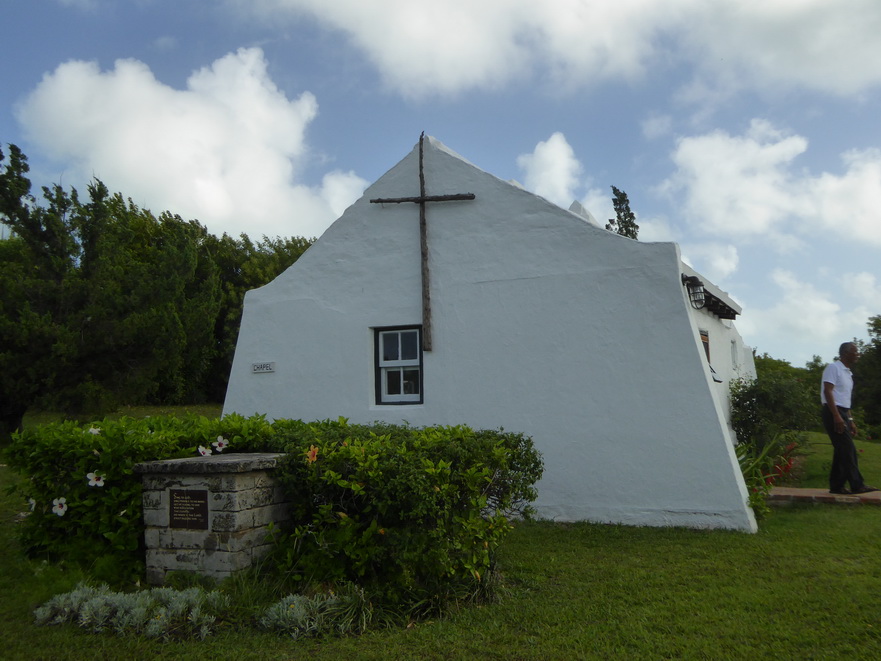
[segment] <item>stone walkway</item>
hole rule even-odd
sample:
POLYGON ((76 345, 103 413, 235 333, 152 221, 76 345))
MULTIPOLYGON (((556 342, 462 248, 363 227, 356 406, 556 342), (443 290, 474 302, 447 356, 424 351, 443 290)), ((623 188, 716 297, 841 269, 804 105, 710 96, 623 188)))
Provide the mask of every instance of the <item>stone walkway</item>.
POLYGON ((772 505, 786 505, 796 503, 850 504, 851 505, 858 504, 881 505, 881 491, 877 491, 858 495, 839 495, 829 493, 828 489, 783 487, 773 487, 768 497, 768 503, 772 505))

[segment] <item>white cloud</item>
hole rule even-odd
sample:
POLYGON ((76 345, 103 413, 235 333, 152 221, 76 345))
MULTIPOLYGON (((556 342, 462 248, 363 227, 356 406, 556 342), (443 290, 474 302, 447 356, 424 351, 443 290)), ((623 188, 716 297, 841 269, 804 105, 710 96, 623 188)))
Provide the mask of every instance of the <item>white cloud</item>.
POLYGON ((616 218, 613 204, 611 194, 600 188, 591 188, 581 200, 582 205, 592 213, 600 225, 604 228, 609 219, 616 218))
POLYGON ((814 221, 821 227, 881 246, 881 219, 878 214, 881 209, 881 150, 876 149, 850 150, 841 156, 846 170, 842 176, 825 173, 806 182, 804 193, 810 195, 814 221))
POLYGON ((698 136, 680 139, 672 158, 678 170, 663 186, 668 191, 685 189, 685 213, 708 234, 723 236, 745 236, 768 233, 793 212, 795 202, 789 192, 792 187, 787 166, 807 148, 807 140, 798 136, 784 137, 766 122, 754 119, 745 136, 732 136, 721 130, 698 136))
POLYGON ((638 237, 640 241, 651 242, 663 242, 678 241, 678 232, 671 225, 666 218, 660 217, 653 217, 637 216, 637 222, 639 226, 638 237))
MULTIPOLYGON (((867 272, 860 272, 856 273, 846 273, 841 277, 842 291, 847 293, 850 297, 855 298, 868 307, 881 311, 881 285, 875 275, 867 272)), ((880 312, 874 312, 871 314, 877 314, 880 312)))
POLYGON ((538 3, 533 0, 447 0, 443 2, 414 0, 226 0, 243 11, 277 21, 282 16, 312 15, 329 27, 345 32, 395 89, 408 96, 498 87, 512 80, 537 79, 565 87, 580 86, 603 80, 637 80, 653 69, 687 65, 696 76, 688 94, 695 101, 744 88, 774 89, 793 86, 842 95, 854 95, 881 84, 881 69, 874 64, 881 58, 881 4, 874 0, 850 0, 846 9, 828 0, 777 0, 770 2, 679 0, 559 0, 538 3))
POLYGON ((114 69, 103 73, 94 62, 69 61, 47 75, 19 107, 17 116, 32 141, 53 159, 78 163, 82 179, 93 175, 103 180, 111 190, 119 190, 140 204, 157 212, 167 210, 202 221, 211 231, 237 234, 243 225, 251 235, 318 236, 336 217, 337 209, 356 198, 364 184, 354 175, 329 174, 322 189, 315 190, 295 182, 297 169, 308 155, 304 132, 317 112, 317 100, 306 91, 296 100, 288 100, 268 76, 262 50, 255 48, 238 50, 191 74, 185 90, 177 90, 158 82, 145 64, 135 60, 117 60, 114 69))
MULTIPOLYGON (((662 217, 650 217, 637 214, 636 219, 639 228, 638 235, 639 241, 650 242, 668 242, 677 240, 677 233, 667 220, 662 217)), ((609 220, 616 217, 611 194, 600 188, 590 188, 580 201, 582 205, 592 213, 600 225, 604 227, 609 220)))
POLYGON ((874 149, 849 152, 843 155, 844 173, 839 175, 826 172, 816 176, 796 167, 796 159, 808 149, 807 139, 780 131, 764 120, 754 119, 743 136, 734 136, 722 130, 680 139, 672 156, 677 170, 659 189, 669 194, 683 194, 683 215, 698 231, 711 236, 744 240, 759 237, 774 244, 779 251, 796 250, 803 244, 799 234, 807 236, 810 232, 848 229, 848 236, 881 246, 881 224, 877 220, 877 211, 881 206, 881 151, 874 149))
POLYGON ((798 280, 795 274, 782 270, 775 270, 771 276, 772 283, 780 292, 776 303, 769 308, 762 309, 752 306, 746 310, 737 325, 744 335, 761 336, 765 345, 759 349, 775 355, 783 353, 775 348, 790 346, 807 338, 815 348, 814 353, 821 353, 821 348, 842 342, 839 338, 848 324, 843 322, 841 306, 826 293, 818 290, 811 284, 798 280))
POLYGON ((364 191, 368 183, 352 171, 347 172, 333 171, 324 176, 321 189, 321 196, 329 206, 335 217, 340 216, 364 191))
POLYGON ((671 116, 667 115, 651 115, 641 122, 641 127, 643 135, 646 139, 653 140, 663 137, 670 134, 672 130, 673 121, 671 116))
MULTIPOLYGON (((737 248, 733 245, 714 242, 706 243, 692 243, 681 246, 682 258, 718 285, 723 282, 736 271, 739 263, 739 256, 737 248)), ((642 231, 639 238, 643 238, 642 231)))
MULTIPOLYGON (((582 170, 581 164, 575 156, 574 151, 562 133, 556 132, 546 141, 537 143, 533 153, 520 155, 517 160, 518 165, 524 174, 524 184, 525 188, 564 208, 568 208, 576 196, 575 192, 582 170)), ((593 209, 585 205, 594 214, 593 209)))
POLYGON ((867 272, 859 272, 855 273, 847 273, 840 277, 842 298, 853 304, 853 312, 852 316, 860 321, 860 332, 852 335, 861 338, 866 338, 866 323, 869 318, 881 314, 881 285, 875 275, 867 272))
POLYGON ((709 88, 721 86, 734 88, 757 87, 772 89, 780 85, 795 86, 842 95, 854 95, 881 83, 881 70, 875 64, 881 56, 881 41, 876 37, 881 30, 881 5, 875 0, 851 0, 846 7, 824 0, 795 0, 763 2, 744 2, 740 0, 728 0, 723 2, 697 3, 687 25, 678 26, 682 44, 707 81, 718 81, 709 88))
POLYGON ((775 269, 770 276, 771 284, 777 292, 775 298, 777 302, 766 308, 748 306, 736 324, 745 337, 762 337, 762 345, 759 350, 775 356, 790 356, 794 365, 802 365, 816 354, 831 357, 841 342, 865 336, 866 321, 871 314, 877 314, 877 304, 881 302, 881 291, 872 275, 864 273, 847 274, 837 279, 825 281, 829 288, 822 289, 787 270, 775 269), (869 287, 863 291, 843 289, 849 287, 869 287), (865 305, 851 305, 857 299, 864 301, 865 305))
POLYGON ((656 51, 654 35, 680 14, 678 7, 686 7, 695 0, 668 0, 666 5, 645 0, 619 0, 615 3, 577 0, 538 2, 531 0, 446 0, 440 3, 423 0, 375 0, 369 3, 358 0, 227 0, 244 11, 266 17, 311 14, 330 27, 345 32, 379 70, 388 84, 406 96, 439 93, 452 93, 475 88, 493 88, 540 72, 542 78, 560 85, 571 86, 607 79, 635 79, 643 76, 656 51))

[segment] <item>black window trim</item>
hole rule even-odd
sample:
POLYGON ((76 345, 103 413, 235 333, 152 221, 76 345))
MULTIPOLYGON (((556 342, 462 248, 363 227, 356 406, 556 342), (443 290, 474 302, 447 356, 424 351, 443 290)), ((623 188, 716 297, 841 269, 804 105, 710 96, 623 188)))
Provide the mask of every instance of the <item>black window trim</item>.
POLYGON ((423 352, 423 327, 419 324, 406 325, 373 327, 374 335, 374 373, 375 395, 375 404, 381 406, 405 406, 420 405, 424 403, 424 375, 423 352), (380 343, 381 333, 389 331, 406 331, 409 330, 418 330, 419 382, 419 400, 403 401, 383 401, 382 380, 382 369, 380 365, 380 356, 381 352, 380 343))

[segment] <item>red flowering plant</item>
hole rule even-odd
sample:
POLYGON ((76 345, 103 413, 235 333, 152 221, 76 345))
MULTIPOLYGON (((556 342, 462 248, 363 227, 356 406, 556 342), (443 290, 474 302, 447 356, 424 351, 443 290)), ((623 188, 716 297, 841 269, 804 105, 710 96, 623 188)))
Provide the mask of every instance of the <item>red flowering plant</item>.
POLYGON ((792 367, 787 363, 765 355, 756 357, 757 378, 731 381, 730 388, 731 423, 737 439, 736 451, 750 496, 750 504, 758 517, 770 512, 765 500, 773 485, 778 484, 790 474, 794 465, 794 458, 804 438, 804 432, 816 424, 815 392, 806 379, 806 369, 792 367))
POLYGON ((794 453, 799 445, 796 441, 791 441, 786 445, 781 453, 776 458, 770 473, 764 476, 766 483, 773 486, 776 483, 783 481, 791 473, 794 463, 794 453))
POLYGON ((761 517, 771 513, 766 501, 773 486, 786 478, 792 471, 797 451, 799 447, 798 434, 793 431, 777 435, 759 451, 755 443, 743 442, 736 446, 736 453, 749 493, 749 503, 757 517, 761 517))

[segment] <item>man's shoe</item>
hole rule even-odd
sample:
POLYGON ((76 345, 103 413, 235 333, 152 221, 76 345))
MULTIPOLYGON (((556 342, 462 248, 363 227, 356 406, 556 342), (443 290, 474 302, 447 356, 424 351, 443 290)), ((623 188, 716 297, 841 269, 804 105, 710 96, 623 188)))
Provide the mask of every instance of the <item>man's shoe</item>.
POLYGON ((855 494, 861 494, 879 491, 878 488, 871 486, 865 485, 852 491, 855 494))
POLYGON ((850 495, 853 493, 845 488, 844 489, 836 490, 831 490, 830 488, 830 492, 831 494, 842 495, 850 495))

